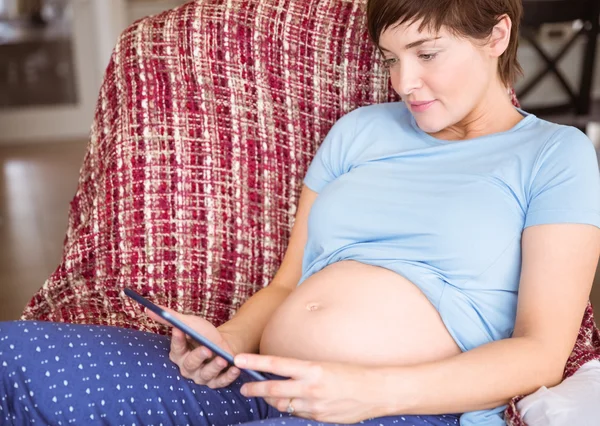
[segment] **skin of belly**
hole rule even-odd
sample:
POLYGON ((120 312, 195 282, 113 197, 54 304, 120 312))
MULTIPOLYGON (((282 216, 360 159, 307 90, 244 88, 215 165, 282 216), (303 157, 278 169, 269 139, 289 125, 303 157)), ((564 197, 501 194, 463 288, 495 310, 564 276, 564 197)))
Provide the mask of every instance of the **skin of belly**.
POLYGON ((330 265, 304 281, 276 310, 264 329, 260 345, 260 353, 313 361, 344 362, 369 366, 411 365, 445 358, 456 355, 461 352, 444 325, 436 309, 415 285, 400 275, 390 270, 353 261, 342 261, 330 265))

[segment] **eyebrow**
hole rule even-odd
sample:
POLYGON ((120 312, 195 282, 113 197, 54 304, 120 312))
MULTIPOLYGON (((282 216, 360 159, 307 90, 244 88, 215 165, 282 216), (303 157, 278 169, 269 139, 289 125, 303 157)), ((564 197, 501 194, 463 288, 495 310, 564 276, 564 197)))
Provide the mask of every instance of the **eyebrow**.
MULTIPOLYGON (((434 38, 427 38, 418 40, 410 43, 405 46, 405 49, 408 50, 412 48, 417 47, 425 43, 437 40, 441 38, 442 37, 436 37, 434 38)), ((390 50, 385 48, 381 46, 379 46, 380 49, 387 52, 392 53, 390 50)))

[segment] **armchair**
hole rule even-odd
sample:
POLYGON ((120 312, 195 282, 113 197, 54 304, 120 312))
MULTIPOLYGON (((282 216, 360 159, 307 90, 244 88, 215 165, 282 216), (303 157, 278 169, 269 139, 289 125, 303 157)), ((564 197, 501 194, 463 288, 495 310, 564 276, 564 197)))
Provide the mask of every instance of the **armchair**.
MULTIPOLYGON (((311 159, 328 130, 339 117, 362 105, 398 100, 368 38, 363 8, 366 0, 233 0, 198 0, 132 24, 120 37, 105 75, 76 194, 72 200, 62 262, 26 307, 22 319, 110 325, 163 333, 168 330, 139 316, 136 304, 121 293, 128 286, 157 302, 182 312, 199 314, 218 325, 228 320, 246 299, 270 282, 283 256, 293 222, 302 180, 311 159)), ((570 375, 587 359, 600 358, 600 334, 593 323, 592 309, 588 306, 577 344, 564 374, 570 375)), ((513 401, 507 410, 509 424, 522 425, 513 401)))

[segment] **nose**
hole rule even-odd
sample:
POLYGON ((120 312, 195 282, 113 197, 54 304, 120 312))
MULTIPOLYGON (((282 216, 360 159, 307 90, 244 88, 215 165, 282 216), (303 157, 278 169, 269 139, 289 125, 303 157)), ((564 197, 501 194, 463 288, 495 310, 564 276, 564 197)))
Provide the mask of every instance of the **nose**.
POLYGON ((393 86, 400 96, 405 97, 409 95, 416 90, 422 87, 422 81, 418 67, 414 64, 403 62, 395 66, 391 74, 392 82, 393 86))

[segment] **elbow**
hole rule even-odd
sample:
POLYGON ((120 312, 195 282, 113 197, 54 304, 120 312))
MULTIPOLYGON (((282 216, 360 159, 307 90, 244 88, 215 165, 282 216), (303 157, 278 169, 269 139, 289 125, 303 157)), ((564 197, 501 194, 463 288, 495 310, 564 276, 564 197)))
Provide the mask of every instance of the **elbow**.
POLYGON ((563 357, 559 357, 560 359, 554 363, 549 374, 549 380, 551 386, 555 386, 563 381, 566 364, 569 358, 570 353, 563 357))
MULTIPOLYGON (((545 355, 543 361, 538 354, 531 363, 530 362, 526 368, 529 370, 520 376, 524 379, 519 383, 519 389, 517 394, 528 395, 538 390, 543 387, 551 388, 561 383, 563 379, 564 364, 560 367, 559 363, 550 361, 545 355)), ((509 398, 513 397, 515 395, 511 395, 509 398)))
POLYGON ((562 382, 566 363, 571 352, 562 347, 557 347, 556 342, 529 337, 525 339, 528 341, 528 360, 526 364, 529 371, 524 377, 529 377, 530 382, 526 386, 528 391, 535 391, 543 386, 549 388, 557 385, 562 382))
POLYGON ((557 385, 562 382, 565 368, 568 357, 561 354, 556 354, 556 349, 552 351, 545 347, 546 350, 536 353, 533 363, 539 368, 538 383, 536 383, 538 389, 543 386, 549 388, 557 385), (541 355, 542 359, 540 359, 540 353, 545 355, 541 355))
POLYGON ((544 386, 548 388, 553 387, 561 383, 563 379, 563 376, 565 364, 559 365, 558 363, 554 363, 550 367, 549 365, 548 370, 544 376, 544 382, 538 387, 544 386))

